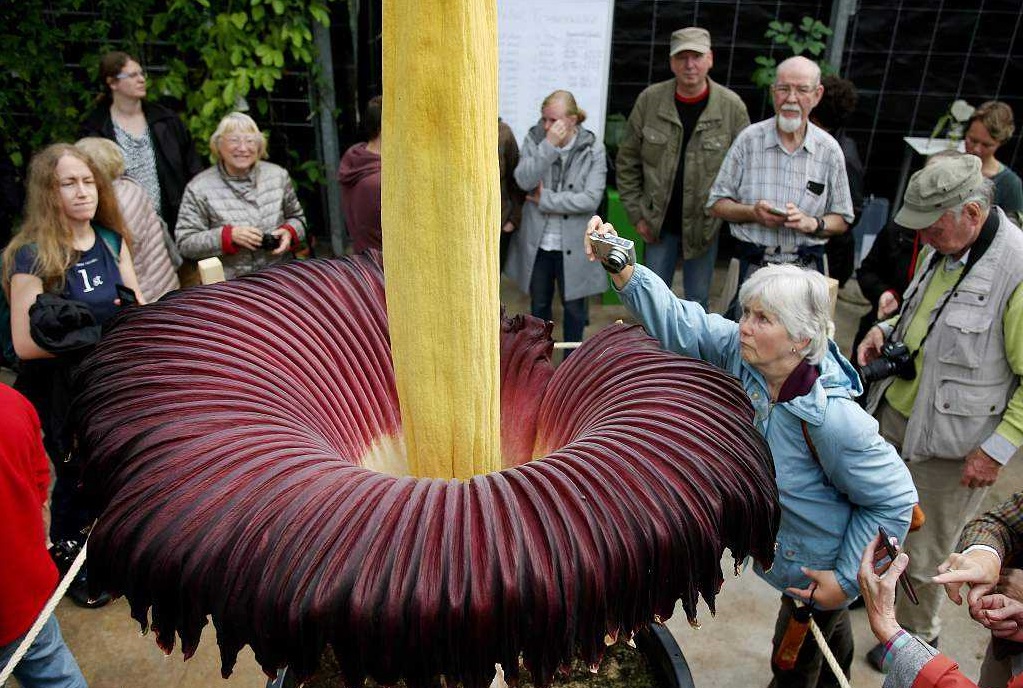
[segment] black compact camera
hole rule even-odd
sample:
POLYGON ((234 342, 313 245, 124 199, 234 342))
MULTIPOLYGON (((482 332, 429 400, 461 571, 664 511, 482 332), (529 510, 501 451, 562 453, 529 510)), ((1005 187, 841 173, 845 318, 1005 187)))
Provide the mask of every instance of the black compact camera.
POLYGON ((278 236, 271 233, 264 233, 262 236, 260 248, 263 250, 275 250, 280 247, 281 237, 278 236))
POLYGON ((636 255, 633 241, 612 235, 599 235, 594 233, 589 235, 594 254, 600 260, 607 271, 613 274, 618 274, 628 265, 636 264, 636 255))
POLYGON ((881 348, 880 357, 860 368, 860 374, 865 382, 874 382, 882 380, 894 375, 906 380, 911 380, 915 378, 916 372, 912 354, 903 342, 891 341, 885 341, 881 348))

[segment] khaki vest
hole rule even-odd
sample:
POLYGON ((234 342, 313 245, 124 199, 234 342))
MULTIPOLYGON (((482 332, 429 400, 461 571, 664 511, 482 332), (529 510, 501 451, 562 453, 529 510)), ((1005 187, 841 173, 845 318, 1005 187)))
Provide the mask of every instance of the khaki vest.
MULTIPOLYGON (((1004 343, 1003 316, 1010 297, 1023 279, 1023 233, 1010 223, 1001 209, 993 208, 999 219, 998 230, 988 249, 956 289, 924 344, 920 385, 908 423, 902 450, 903 459, 911 460, 932 457, 962 459, 991 435, 999 423, 1009 400, 1018 385, 1018 378, 1009 367, 1004 343)), ((893 334, 895 340, 901 340, 926 290, 926 285, 916 287, 925 273, 921 268, 905 292, 914 294, 893 334)), ((873 414, 894 378, 890 378, 871 387, 867 408, 873 414)), ((920 263, 926 266, 933 251, 928 251, 920 263)), ((943 268, 939 265, 926 272, 928 280, 934 271, 943 268)))

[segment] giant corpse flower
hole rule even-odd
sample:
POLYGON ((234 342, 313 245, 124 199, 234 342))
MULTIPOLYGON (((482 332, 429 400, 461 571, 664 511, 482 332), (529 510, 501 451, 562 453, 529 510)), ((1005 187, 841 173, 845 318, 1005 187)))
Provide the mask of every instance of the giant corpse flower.
POLYGON ((504 318, 501 325, 502 469, 466 480, 410 477, 390 355, 382 273, 376 256, 285 265, 227 283, 185 292, 125 316, 87 363, 79 401, 88 479, 103 513, 90 538, 89 573, 92 586, 129 598, 133 616, 169 651, 179 634, 186 657, 194 651, 208 615, 214 620, 226 675, 242 645, 250 644, 267 673, 287 664, 301 677, 312 673, 328 641, 350 682, 369 675, 385 683, 401 678, 421 686, 440 673, 474 686, 488 682, 498 661, 514 676, 519 655, 542 682, 574 656, 597 664, 607 636, 627 635, 653 619, 670 617, 677 598, 692 619, 700 593, 711 607, 723 579, 719 563, 725 546, 736 556, 770 563, 778 514, 772 464, 741 386, 711 365, 665 352, 636 326, 611 326, 593 337, 555 371, 550 367, 550 326, 530 317, 504 318))
POLYGON ((492 0, 420 0, 414 3, 384 2, 383 269, 377 255, 279 266, 232 282, 191 290, 125 314, 83 366, 76 403, 87 485, 101 514, 89 542, 89 585, 128 597, 134 617, 169 651, 178 637, 186 657, 195 650, 208 617, 214 622, 226 675, 245 643, 270 675, 286 664, 301 678, 312 675, 328 642, 348 683, 367 677, 424 687, 440 675, 474 688, 489 682, 497 662, 514 678, 520 657, 541 684, 575 656, 596 665, 608 638, 624 637, 673 611, 677 599, 692 620, 700 594, 711 608, 723 579, 719 563, 724 550, 770 565, 779 514, 771 457, 752 423, 752 408, 736 381, 707 364, 665 353, 637 327, 615 326, 595 335, 556 371, 550 367, 550 326, 529 318, 502 319, 498 299, 497 252, 496 12, 492 0))

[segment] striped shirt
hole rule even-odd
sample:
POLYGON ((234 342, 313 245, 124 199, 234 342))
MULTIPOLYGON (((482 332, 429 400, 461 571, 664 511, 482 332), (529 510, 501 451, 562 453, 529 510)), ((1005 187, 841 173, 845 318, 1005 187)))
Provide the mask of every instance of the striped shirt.
POLYGON ((123 151, 125 164, 125 174, 140 183, 149 196, 158 215, 162 216, 162 207, 160 185, 156 167, 155 152, 151 135, 148 125, 142 135, 137 137, 124 130, 114 120, 113 124, 116 141, 123 151))
MULTIPOLYGON (((748 126, 738 135, 728 152, 711 189, 706 208, 710 207, 718 200, 724 198, 751 205, 762 199, 777 207, 784 208, 786 203, 794 203, 804 214, 815 217, 838 213, 849 223, 855 220, 843 154, 836 140, 814 124, 808 123, 805 139, 795 151, 790 153, 781 144, 777 136, 776 121, 774 117, 748 126)), ((827 240, 784 227, 772 228, 756 223, 732 223, 730 232, 737 239, 769 248, 779 247, 781 253, 794 253, 797 246, 825 244, 827 240)))

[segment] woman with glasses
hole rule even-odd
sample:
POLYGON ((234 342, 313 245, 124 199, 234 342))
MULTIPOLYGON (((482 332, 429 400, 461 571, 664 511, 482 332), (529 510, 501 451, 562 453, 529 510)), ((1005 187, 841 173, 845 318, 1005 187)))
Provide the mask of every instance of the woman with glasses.
POLYGON ((216 256, 222 260, 226 279, 230 279, 282 260, 305 238, 304 214, 287 171, 265 160, 267 147, 265 139, 254 120, 244 113, 235 112, 223 117, 210 140, 210 151, 217 164, 197 175, 187 186, 181 204, 175 239, 182 256, 198 260, 216 256))
POLYGON ((125 173, 140 183, 149 195, 157 212, 173 232, 183 191, 189 180, 203 168, 202 163, 195 151, 191 137, 176 113, 158 104, 144 101, 147 94, 146 75, 139 62, 125 52, 115 51, 101 57, 99 72, 101 94, 97 99, 96 106, 83 123, 80 133, 81 137, 98 136, 115 141, 123 150, 126 166, 125 173))

